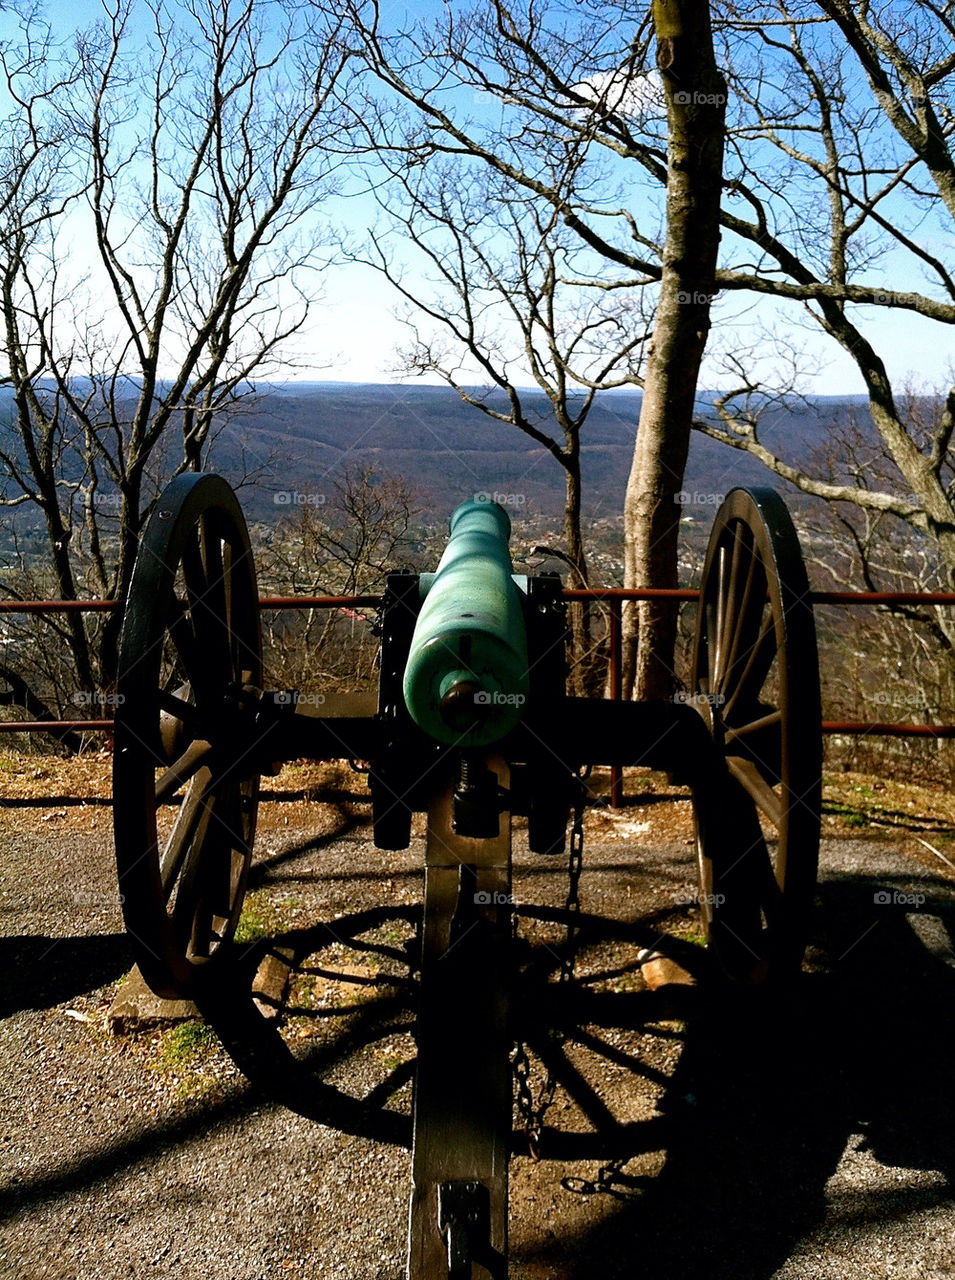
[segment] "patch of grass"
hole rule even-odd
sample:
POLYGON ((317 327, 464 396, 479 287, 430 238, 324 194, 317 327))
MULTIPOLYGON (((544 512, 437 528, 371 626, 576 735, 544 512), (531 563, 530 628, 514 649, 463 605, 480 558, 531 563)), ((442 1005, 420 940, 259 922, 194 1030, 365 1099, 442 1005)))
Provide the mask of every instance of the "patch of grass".
POLYGON ((218 1040, 211 1027, 194 1020, 179 1024, 162 1032, 154 1044, 156 1057, 149 1064, 150 1068, 166 1078, 179 1098, 201 1097, 221 1089, 221 1065, 217 1061, 220 1055, 218 1040))
POLYGON ((615 993, 624 993, 638 990, 642 988, 643 984, 638 972, 623 973, 609 983, 610 989, 615 993))
POLYGON ((249 944, 284 933, 294 924, 294 912, 302 906, 301 898, 291 895, 276 899, 265 891, 248 894, 235 934, 235 942, 242 944, 249 944))
POLYGON ((857 828, 864 827, 870 825, 870 816, 868 811, 856 806, 836 801, 828 801, 823 804, 823 813, 827 816, 838 818, 847 826, 857 828))
POLYGON ((287 1000, 288 1005, 295 1007, 313 1010, 320 1008, 321 1004, 319 993, 321 989, 321 984, 314 976, 293 972, 290 979, 287 1000))
POLYGON ((271 931, 264 911, 257 903, 249 902, 245 906, 237 926, 234 938, 236 943, 246 944, 255 942, 271 936, 271 931))
POLYGON ((218 1044, 215 1034, 208 1025, 195 1021, 190 1021, 176 1025, 163 1033, 159 1042, 158 1068, 164 1070, 172 1070, 180 1066, 192 1064, 214 1052, 218 1044))
POLYGON ((955 825, 955 793, 950 786, 939 783, 918 784, 893 777, 889 771, 881 777, 858 773, 830 774, 825 777, 823 813, 828 820, 843 828, 845 835, 855 829, 869 837, 877 830, 915 833, 925 832, 932 841, 950 836, 955 825))

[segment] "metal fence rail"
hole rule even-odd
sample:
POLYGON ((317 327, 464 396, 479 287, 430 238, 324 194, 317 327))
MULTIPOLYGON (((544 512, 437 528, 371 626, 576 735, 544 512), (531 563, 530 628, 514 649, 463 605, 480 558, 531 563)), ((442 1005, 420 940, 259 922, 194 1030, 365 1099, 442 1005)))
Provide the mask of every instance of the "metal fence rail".
MULTIPOLYGON (((566 589, 562 595, 569 601, 609 601, 610 695, 619 700, 622 692, 621 645, 623 604, 629 601, 666 599, 689 602, 699 600, 699 591, 684 588, 658 589, 594 588, 590 589, 566 589)), ((955 593, 831 591, 811 593, 813 605, 834 604, 846 606, 898 604, 955 605, 955 593)), ((821 728, 825 734, 930 738, 955 738, 955 725, 926 725, 884 722, 824 721, 821 728)), ((260 610, 277 610, 339 608, 377 608, 381 596, 366 594, 346 596, 262 596, 259 601, 260 610)), ((35 614, 78 611, 87 612, 113 611, 120 607, 120 601, 92 599, 88 600, 0 600, 0 614, 35 614)), ((0 721, 0 732, 32 733, 37 732, 112 732, 112 719, 102 719, 30 721, 0 721)), ((615 772, 612 784, 615 799, 619 799, 619 779, 615 772)))

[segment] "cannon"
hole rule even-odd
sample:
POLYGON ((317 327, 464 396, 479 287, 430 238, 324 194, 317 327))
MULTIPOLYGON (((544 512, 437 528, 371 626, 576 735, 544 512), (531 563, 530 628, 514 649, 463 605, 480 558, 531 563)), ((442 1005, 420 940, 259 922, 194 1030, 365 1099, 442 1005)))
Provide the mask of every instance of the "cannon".
POLYGON ((733 490, 718 511, 703 568, 690 687, 672 702, 625 702, 567 696, 565 603, 557 574, 514 575, 506 511, 492 503, 465 502, 452 515, 447 546, 433 574, 389 573, 379 608, 380 670, 377 694, 331 696, 318 707, 286 690, 265 690, 255 569, 245 522, 233 491, 218 475, 187 474, 164 490, 142 536, 123 623, 115 721, 114 800, 116 855, 125 922, 140 970, 154 992, 169 997, 197 996, 229 973, 253 848, 260 776, 295 758, 367 764, 375 844, 384 850, 409 847, 413 813, 427 813, 417 1015, 408 1276, 436 1280, 507 1275, 507 1178, 513 1102, 512 1029, 507 1000, 512 959, 511 816, 526 815, 529 849, 547 859, 565 853, 569 826, 571 878, 579 874, 586 767, 643 765, 666 773, 692 790, 702 906, 710 949, 729 980, 751 986, 783 981, 799 969, 806 946, 818 858, 821 776, 819 676, 812 608, 797 536, 782 500, 772 490, 733 490))

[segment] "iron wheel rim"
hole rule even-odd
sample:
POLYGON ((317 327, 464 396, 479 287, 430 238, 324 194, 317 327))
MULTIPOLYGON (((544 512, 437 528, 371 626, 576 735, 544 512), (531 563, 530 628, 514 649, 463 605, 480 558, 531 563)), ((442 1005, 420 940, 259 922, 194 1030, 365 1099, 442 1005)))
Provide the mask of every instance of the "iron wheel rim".
POLYGON ((189 994, 201 969, 227 948, 241 913, 254 836, 259 782, 254 749, 254 705, 262 678, 257 586, 247 528, 234 493, 219 476, 191 474, 178 477, 164 490, 143 535, 132 578, 121 638, 114 748, 114 827, 120 892, 126 925, 142 975, 157 994, 173 997, 189 994), (160 830, 159 810, 179 798, 179 810, 168 836, 160 830), (170 749, 168 724, 176 726, 170 749))
POLYGON ((692 673, 693 695, 726 764, 725 784, 740 815, 739 840, 725 866, 715 867, 700 822, 696 822, 702 909, 708 935, 723 968, 736 979, 754 985, 799 969, 806 944, 817 872, 820 829, 822 754, 818 659, 809 585, 796 532, 783 500, 772 489, 732 490, 716 515, 703 571, 692 673))

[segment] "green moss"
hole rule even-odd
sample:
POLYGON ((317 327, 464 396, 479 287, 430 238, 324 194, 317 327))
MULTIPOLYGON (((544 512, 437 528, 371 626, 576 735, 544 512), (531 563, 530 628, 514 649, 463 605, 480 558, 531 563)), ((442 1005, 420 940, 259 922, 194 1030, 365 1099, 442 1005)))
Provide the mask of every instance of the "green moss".
POLYGON ((294 925, 294 912, 302 906, 302 899, 293 895, 276 898, 265 890, 248 895, 235 934, 235 941, 243 945, 274 937, 285 932, 294 925))
POLYGON ((870 813, 864 809, 840 802, 826 802, 823 806, 823 811, 826 815, 840 818, 848 827, 862 827, 870 825, 870 813))
POLYGON ((248 944, 269 937, 271 933, 266 913, 257 903, 249 902, 244 908, 235 932, 234 939, 236 943, 248 944))
POLYGON ((184 1065, 191 1065, 207 1057, 216 1050, 218 1041, 211 1027, 196 1021, 188 1021, 180 1024, 164 1032, 159 1043, 159 1056, 157 1067, 162 1070, 171 1070, 184 1065))

